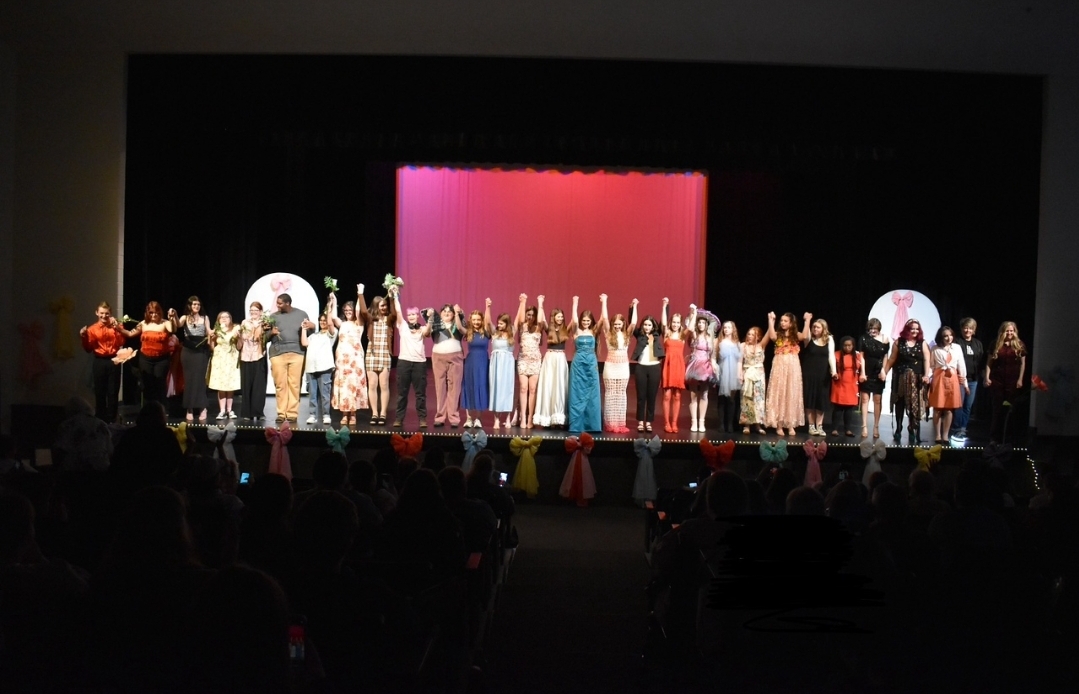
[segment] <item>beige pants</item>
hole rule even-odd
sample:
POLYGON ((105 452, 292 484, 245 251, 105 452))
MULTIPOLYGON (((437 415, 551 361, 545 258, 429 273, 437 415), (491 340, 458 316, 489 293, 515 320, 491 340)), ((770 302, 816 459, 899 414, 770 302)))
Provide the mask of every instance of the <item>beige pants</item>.
POLYGON ((277 417, 297 421, 301 387, 304 365, 304 355, 290 352, 271 357, 270 361, 272 374, 276 391, 277 417))

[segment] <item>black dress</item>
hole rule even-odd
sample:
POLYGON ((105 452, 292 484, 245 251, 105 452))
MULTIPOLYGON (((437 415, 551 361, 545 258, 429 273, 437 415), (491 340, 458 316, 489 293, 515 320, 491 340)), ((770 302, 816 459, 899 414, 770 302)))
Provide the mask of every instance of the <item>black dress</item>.
POLYGON ((819 345, 811 339, 802 351, 803 401, 805 409, 824 411, 830 401, 831 382, 831 370, 829 364, 830 348, 826 345, 819 345))
POLYGON ((885 381, 878 378, 888 352, 889 346, 868 334, 865 334, 859 338, 856 351, 862 353, 865 363, 866 381, 859 384, 859 393, 882 394, 885 386, 885 381))

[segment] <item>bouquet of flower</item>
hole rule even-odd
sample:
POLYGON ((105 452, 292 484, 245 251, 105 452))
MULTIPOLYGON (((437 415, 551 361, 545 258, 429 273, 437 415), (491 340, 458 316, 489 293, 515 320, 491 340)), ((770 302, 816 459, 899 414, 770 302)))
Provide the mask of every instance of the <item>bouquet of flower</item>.
POLYGON ((131 323, 138 323, 139 321, 133 318, 126 314, 125 313, 121 319, 121 324, 125 325, 131 323))
POLYGON ((270 314, 264 314, 261 320, 264 330, 270 330, 276 326, 276 319, 270 314))
POLYGON ((339 291, 336 279, 329 276, 324 276, 324 286, 331 291, 335 293, 339 291))
POLYGON ((382 285, 388 292, 392 292, 395 288, 398 290, 405 285, 403 281, 400 277, 395 276, 391 273, 387 273, 385 277, 382 285))

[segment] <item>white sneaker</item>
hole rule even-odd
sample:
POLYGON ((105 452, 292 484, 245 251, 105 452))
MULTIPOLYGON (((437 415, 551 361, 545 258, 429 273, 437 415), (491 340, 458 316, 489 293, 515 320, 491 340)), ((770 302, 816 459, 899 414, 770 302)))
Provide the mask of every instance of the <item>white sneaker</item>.
POLYGON ((227 414, 224 410, 220 411, 216 418, 218 420, 223 420, 227 418, 227 414))
POLYGON ((311 425, 317 424, 317 420, 315 415, 311 415, 306 421, 306 424, 311 425))
POLYGON ((698 431, 697 422, 695 419, 691 419, 691 423, 690 430, 692 432, 696 432, 698 431))
POLYGON ((328 415, 324 415, 322 421, 323 425, 329 425, 333 422, 331 422, 331 417, 328 415))
POLYGON ((237 416, 235 412, 230 410, 228 413, 228 418, 231 419, 235 419, 238 417, 237 416))

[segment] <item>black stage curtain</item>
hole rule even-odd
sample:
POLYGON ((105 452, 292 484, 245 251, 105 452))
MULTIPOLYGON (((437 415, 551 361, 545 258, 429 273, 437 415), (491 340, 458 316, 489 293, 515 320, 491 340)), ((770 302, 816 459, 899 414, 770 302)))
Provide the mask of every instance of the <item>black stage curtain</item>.
MULTIPOLYGON (((244 296, 252 281, 269 272, 288 271, 307 277, 318 290, 323 275, 376 287, 394 264, 395 166, 410 162, 707 170, 709 179, 706 305, 744 328, 763 323, 768 310, 826 317, 836 335, 859 334, 873 299, 897 287, 917 289, 935 300, 945 324, 970 314, 979 320, 982 340, 989 341, 1002 319, 1015 320, 1029 339, 1034 315, 1042 84, 1036 77, 690 63, 352 56, 208 56, 136 55, 130 56, 125 261, 125 310, 135 316, 150 298, 181 309, 187 295, 199 294, 211 314, 225 308, 242 317, 244 296)), ((661 239, 653 249, 613 250, 611 258, 575 258, 572 248, 536 248, 535 262, 579 262, 592 271, 647 264, 647 252, 663 252, 661 239)))

